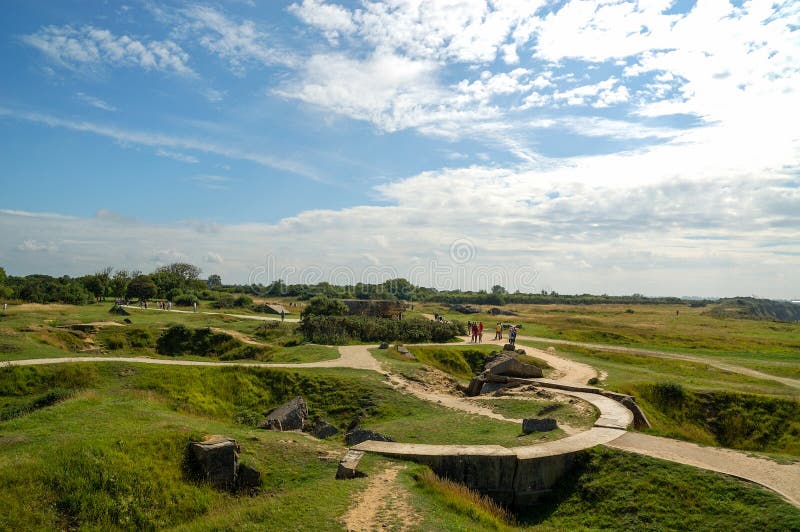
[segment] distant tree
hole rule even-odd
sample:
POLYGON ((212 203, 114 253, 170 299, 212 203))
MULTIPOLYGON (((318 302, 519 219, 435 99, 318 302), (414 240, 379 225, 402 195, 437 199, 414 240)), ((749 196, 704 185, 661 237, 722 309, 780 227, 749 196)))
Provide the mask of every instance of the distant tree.
POLYGON ((131 279, 131 277, 126 270, 117 270, 109 282, 109 294, 116 297, 121 297, 125 296, 131 279))
POLYGON ((140 275, 131 280, 126 291, 126 296, 129 298, 136 298, 146 300, 155 296, 158 292, 158 288, 154 281, 148 276, 140 275))
POLYGON ((491 293, 495 295, 505 295, 508 293, 507 291, 503 286, 499 285, 494 285, 491 289, 491 293))
POLYGON ((186 263, 174 263, 157 268, 156 273, 168 272, 178 276, 182 279, 184 283, 187 283, 198 279, 202 271, 199 267, 186 263))
POLYGON ((306 306, 301 313, 301 319, 310 316, 341 316, 346 314, 348 310, 346 305, 340 300, 330 298, 324 295, 319 295, 311 298, 306 306))
POLYGON ((222 283, 221 276, 217 274, 213 274, 208 277, 207 284, 208 288, 217 288, 222 286, 222 283))
POLYGON ((5 271, 3 267, 0 267, 0 286, 5 285, 6 279, 7 281, 7 276, 5 271))

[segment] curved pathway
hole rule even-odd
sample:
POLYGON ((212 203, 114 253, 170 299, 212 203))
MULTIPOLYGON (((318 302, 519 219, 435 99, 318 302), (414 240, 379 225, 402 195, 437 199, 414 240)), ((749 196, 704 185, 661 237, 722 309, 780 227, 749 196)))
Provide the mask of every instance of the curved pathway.
MULTIPOLYGON (((601 415, 592 429, 557 440, 534 445, 509 449, 498 445, 448 445, 444 446, 368 441, 358 445, 356 449, 397 456, 420 455, 434 456, 444 455, 515 456, 519 459, 534 459, 573 452, 602 444, 616 449, 647 455, 739 477, 762 485, 784 496, 791 504, 800 507, 800 464, 783 465, 766 459, 753 457, 739 451, 699 446, 691 443, 624 431, 632 420, 631 412, 618 403, 599 394, 560 390, 565 393, 590 402, 600 410, 601 415)), ((308 368, 343 367, 376 371, 386 375, 395 386, 404 386, 406 391, 423 399, 439 403, 444 406, 491 417, 498 415, 463 398, 429 391, 385 372, 368 350, 377 346, 356 345, 339 347, 340 358, 326 361, 292 364, 193 361, 139 357, 73 357, 18 360, 2 362, 5 366, 18 365, 22 366, 80 362, 123 362, 183 366, 218 366, 308 368)), ((560 374, 557 382, 584 386, 588 375, 595 376, 596 372, 590 366, 561 358, 536 348, 534 355, 548 362, 560 374)))
POLYGON ((562 345, 570 345, 603 351, 609 351, 633 354, 637 355, 680 360, 704 364, 726 371, 756 378, 778 382, 794 388, 800 388, 800 380, 772 375, 748 368, 715 360, 709 357, 647 349, 572 341, 531 336, 524 336, 518 335, 517 341, 529 341, 562 345))

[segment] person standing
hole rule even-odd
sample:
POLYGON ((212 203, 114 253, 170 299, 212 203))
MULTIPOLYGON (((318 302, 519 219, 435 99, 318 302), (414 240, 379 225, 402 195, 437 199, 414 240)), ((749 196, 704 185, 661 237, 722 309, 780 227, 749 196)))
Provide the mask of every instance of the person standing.
POLYGON ((483 334, 484 326, 483 322, 480 322, 479 325, 479 342, 482 343, 482 338, 483 334))
POLYGON ((473 322, 472 325, 472 343, 477 343, 478 337, 478 327, 477 323, 473 322))
POLYGON ((197 302, 193 302, 193 312, 197 313, 197 302))
POLYGON ((512 327, 509 333, 509 343, 513 346, 515 345, 516 335, 517 337, 517 332, 516 327, 512 327))
POLYGON ((281 321, 283 322, 285 318, 285 312, 282 308, 281 313, 281 321))
POLYGON ((494 339, 497 340, 501 340, 502 338, 502 325, 500 321, 496 325, 496 334, 494 339))

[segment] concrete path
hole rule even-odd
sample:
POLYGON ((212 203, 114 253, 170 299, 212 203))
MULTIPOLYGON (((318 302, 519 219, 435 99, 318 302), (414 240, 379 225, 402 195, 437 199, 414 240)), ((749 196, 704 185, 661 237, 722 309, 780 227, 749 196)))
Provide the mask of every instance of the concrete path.
POLYGON ((644 356, 681 360, 703 364, 726 371, 756 378, 778 382, 794 388, 800 388, 800 380, 772 375, 748 368, 719 361, 709 356, 705 357, 701 356, 647 349, 571 341, 530 336, 517 336, 517 341, 530 341, 563 345, 570 345, 603 351, 609 351, 626 353, 644 356))

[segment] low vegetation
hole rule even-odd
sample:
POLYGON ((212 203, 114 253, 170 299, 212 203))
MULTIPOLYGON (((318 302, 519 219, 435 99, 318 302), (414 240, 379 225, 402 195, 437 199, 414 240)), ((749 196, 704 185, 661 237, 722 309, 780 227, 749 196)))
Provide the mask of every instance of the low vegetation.
POLYGON ((306 339, 312 343, 339 345, 355 341, 366 342, 399 341, 411 343, 434 342, 446 342, 465 332, 463 324, 456 322, 441 323, 423 318, 399 319, 353 316, 324 316, 312 315, 304 318, 300 326, 300 330, 306 339))
POLYGON ((763 320, 771 320, 789 322, 800 322, 800 305, 785 301, 777 301, 747 297, 721 299, 719 303, 706 312, 710 315, 719 318, 729 318, 763 320))
POLYGON ((541 527, 547 530, 686 530, 699 531, 744 530, 781 531, 800 529, 800 511, 766 490, 743 481, 678 464, 599 447, 580 453, 576 466, 539 505, 519 517, 520 525, 541 527))
POLYGON ((688 390, 676 383, 658 383, 637 386, 634 391, 638 400, 644 407, 656 432, 673 437, 689 439, 736 449, 786 454, 800 456, 800 403, 791 400, 731 392, 704 392, 688 390))
POLYGON ((444 478, 440 478, 427 467, 418 465, 411 473, 412 477, 421 491, 449 510, 467 519, 475 525, 500 530, 506 530, 515 524, 515 518, 511 512, 490 498, 469 489, 463 485, 444 478))
POLYGON ((194 329, 178 324, 170 327, 162 333, 156 342, 156 350, 159 354, 171 356, 191 355, 217 358, 221 360, 254 359, 266 359, 270 353, 266 346, 246 344, 227 333, 215 332, 210 328, 198 328, 194 329))

